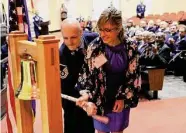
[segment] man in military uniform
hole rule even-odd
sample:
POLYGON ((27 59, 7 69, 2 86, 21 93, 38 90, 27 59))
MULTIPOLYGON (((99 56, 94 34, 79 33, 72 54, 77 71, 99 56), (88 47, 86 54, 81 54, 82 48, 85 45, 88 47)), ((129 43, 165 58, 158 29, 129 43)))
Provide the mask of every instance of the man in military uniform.
MULTIPOLYGON (((69 19, 67 18, 62 22, 61 29, 64 41, 60 48, 60 66, 61 74, 60 72, 61 80, 61 84, 62 86, 61 93, 72 96, 77 98, 81 96, 80 95, 78 91, 74 89, 74 87, 78 79, 78 76, 84 62, 84 54, 88 44, 98 36, 98 34, 94 33, 90 33, 84 34, 78 21, 73 19, 69 19)), ((64 133, 94 133, 95 131, 93 126, 93 122, 91 117, 88 117, 88 116, 85 111, 84 111, 79 107, 78 107, 72 102, 64 99, 62 100, 62 104, 64 111, 64 133)))
POLYGON ((36 37, 35 35, 35 37, 38 38, 39 35, 41 35, 41 28, 40 24, 43 22, 43 18, 39 16, 38 12, 36 12, 34 17, 33 18, 34 22, 33 20, 34 25, 34 29, 36 37))
POLYGON ((140 4, 138 4, 136 9, 137 15, 137 17, 141 19, 144 18, 146 9, 146 7, 141 0, 140 4))
POLYGON ((65 20, 67 17, 67 13, 68 11, 66 7, 65 8, 65 4, 62 4, 61 7, 60 11, 61 9, 61 21, 65 20))

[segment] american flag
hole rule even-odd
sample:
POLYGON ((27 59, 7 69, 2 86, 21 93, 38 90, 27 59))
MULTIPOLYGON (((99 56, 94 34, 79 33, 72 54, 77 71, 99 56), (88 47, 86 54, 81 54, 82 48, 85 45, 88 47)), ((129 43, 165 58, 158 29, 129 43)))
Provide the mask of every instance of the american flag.
MULTIPOLYGON (((31 34, 29 24, 29 20, 27 7, 26 0, 9 0, 9 32, 17 30, 24 32, 28 34, 28 40, 32 41, 31 34)), ((12 72, 11 63, 11 57, 12 56, 8 56, 8 77, 7 94, 7 107, 6 124, 7 129, 6 133, 16 133, 17 129, 16 122, 15 103, 14 89, 13 86, 12 72)), ((10 55, 10 49, 7 51, 9 52, 8 54, 10 55)))
POLYGON ((28 40, 32 41, 31 34, 29 23, 28 11, 27 7, 26 0, 9 0, 9 27, 10 25, 9 30, 9 32, 17 30, 24 32, 28 34, 28 40))
MULTIPOLYGON (((6 131, 7 129, 6 133, 16 133, 17 129, 16 123, 16 119, 15 104, 15 99, 13 86, 13 82, 12 82, 13 80, 11 75, 12 69, 13 68, 9 67, 9 66, 13 65, 11 63, 11 56, 8 56, 8 79, 7 92, 7 108, 6 123, 7 124, 6 127, 7 128, 6 131)), ((10 54, 10 51, 8 51, 8 54, 10 54)))

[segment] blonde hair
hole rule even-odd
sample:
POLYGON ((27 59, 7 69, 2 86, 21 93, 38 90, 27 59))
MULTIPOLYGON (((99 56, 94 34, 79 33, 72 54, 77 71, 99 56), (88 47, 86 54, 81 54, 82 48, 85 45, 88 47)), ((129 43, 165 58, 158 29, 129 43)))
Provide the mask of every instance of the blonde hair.
POLYGON ((122 41, 124 40, 124 29, 122 25, 122 15, 121 11, 118 10, 114 7, 109 7, 103 11, 100 16, 97 23, 97 28, 101 29, 101 28, 104 24, 108 22, 112 25, 118 26, 118 28, 120 31, 118 35, 119 40, 122 41))

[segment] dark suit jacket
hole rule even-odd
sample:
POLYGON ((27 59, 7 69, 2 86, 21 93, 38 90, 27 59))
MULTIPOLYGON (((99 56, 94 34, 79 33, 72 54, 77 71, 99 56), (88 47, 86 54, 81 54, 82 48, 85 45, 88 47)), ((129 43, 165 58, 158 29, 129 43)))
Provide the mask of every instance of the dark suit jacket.
POLYGON ((176 50, 176 43, 179 37, 179 34, 177 33, 173 33, 175 34, 168 34, 166 38, 165 42, 168 46, 169 47, 171 48, 172 52, 175 52, 176 50), (169 39, 169 38, 173 38, 175 41, 175 43, 174 44, 170 44, 169 39))
POLYGON ((147 29, 147 31, 155 33, 156 31, 156 27, 147 27, 146 31, 147 29))
POLYGON ((182 38, 180 36, 178 40, 176 43, 178 51, 179 50, 186 50, 186 36, 182 38))

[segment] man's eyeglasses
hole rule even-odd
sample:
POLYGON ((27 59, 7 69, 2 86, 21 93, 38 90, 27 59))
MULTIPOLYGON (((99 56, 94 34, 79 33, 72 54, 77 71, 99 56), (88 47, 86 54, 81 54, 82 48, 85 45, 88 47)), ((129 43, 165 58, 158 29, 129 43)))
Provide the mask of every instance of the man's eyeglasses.
POLYGON ((118 28, 108 29, 109 28, 101 29, 102 28, 98 29, 100 31, 98 32, 103 32, 110 33, 110 32, 118 30, 118 28))

